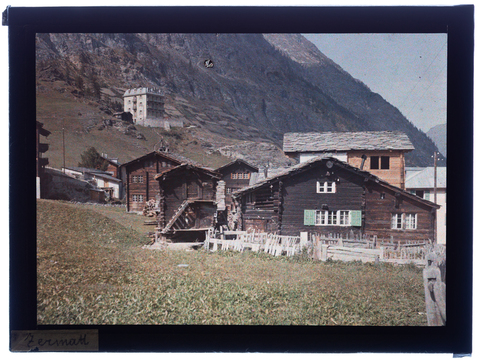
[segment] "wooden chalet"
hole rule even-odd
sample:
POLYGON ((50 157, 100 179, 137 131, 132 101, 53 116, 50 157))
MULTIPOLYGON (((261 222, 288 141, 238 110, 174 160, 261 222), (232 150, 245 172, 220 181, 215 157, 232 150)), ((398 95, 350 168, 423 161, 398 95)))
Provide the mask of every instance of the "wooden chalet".
POLYGON ((240 212, 236 214, 239 230, 253 230, 276 233, 280 235, 297 235, 301 232, 321 234, 354 234, 360 236, 372 236, 399 241, 434 239, 436 212, 439 206, 429 201, 420 198, 388 183, 367 171, 363 171, 335 158, 324 158, 318 157, 297 165, 276 176, 235 192, 233 197, 240 212))
POLYGON ((143 156, 121 165, 121 178, 125 188, 126 208, 127 212, 142 212, 148 200, 156 200, 159 195, 159 183, 154 179, 155 175, 178 166, 184 163, 193 163, 193 161, 175 154, 161 151, 154 151, 143 156))
POLYGON ((222 179, 225 183, 225 201, 227 207, 231 206, 232 202, 232 198, 231 194, 236 191, 245 187, 249 186, 253 174, 258 173, 258 168, 252 165, 241 159, 237 159, 214 170, 222 175, 221 181, 222 179))
POLYGON ((216 201, 216 191, 217 183, 222 178, 220 174, 209 169, 189 164, 183 164, 178 166, 164 171, 154 176, 160 190, 159 204, 158 227, 162 234, 167 235, 189 232, 196 232, 196 237, 204 237, 206 230, 214 226, 217 212, 216 201))
POLYGON ((286 155, 297 160, 301 163, 317 156, 334 157, 362 170, 366 170, 393 185, 405 189, 405 153, 414 150, 413 145, 406 134, 398 131, 366 131, 364 132, 330 132, 288 133, 284 134, 283 150, 286 155))
POLYGON ((42 198, 45 191, 44 178, 45 180, 45 166, 49 163, 47 158, 41 155, 48 151, 49 145, 45 143, 41 143, 41 139, 40 136, 48 137, 51 133, 51 132, 43 128, 43 124, 37 121, 36 122, 36 178, 37 183, 36 198, 42 198))

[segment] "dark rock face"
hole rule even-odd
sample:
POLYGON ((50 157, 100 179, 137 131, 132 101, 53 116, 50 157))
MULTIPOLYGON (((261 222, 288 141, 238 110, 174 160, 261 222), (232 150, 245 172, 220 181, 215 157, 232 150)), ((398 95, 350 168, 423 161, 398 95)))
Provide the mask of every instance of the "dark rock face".
POLYGON ((80 96, 99 84, 113 94, 109 100, 119 102, 124 89, 143 86, 162 88, 166 95, 166 112, 171 119, 178 118, 212 133, 228 138, 252 141, 271 142, 281 147, 284 132, 323 131, 399 130, 408 134, 416 150, 406 156, 408 165, 430 166, 431 156, 436 149, 431 139, 417 129, 394 107, 377 94, 372 93, 364 84, 353 78, 319 51, 314 45, 300 35, 224 34, 37 34, 37 73, 40 80, 48 81, 59 80, 74 86, 76 94, 80 96))

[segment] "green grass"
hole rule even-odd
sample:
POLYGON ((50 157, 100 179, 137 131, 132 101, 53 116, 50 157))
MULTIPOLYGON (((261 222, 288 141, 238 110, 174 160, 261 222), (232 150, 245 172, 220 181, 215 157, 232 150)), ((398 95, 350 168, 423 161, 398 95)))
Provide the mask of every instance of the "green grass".
POLYGON ((39 199, 37 203, 38 233, 37 247, 38 285, 38 324, 184 324, 327 325, 426 325, 422 276, 421 271, 415 267, 334 262, 316 262, 299 258, 275 257, 261 253, 158 251, 140 249, 146 238, 138 221, 142 217, 121 213, 122 209, 76 205, 39 199))

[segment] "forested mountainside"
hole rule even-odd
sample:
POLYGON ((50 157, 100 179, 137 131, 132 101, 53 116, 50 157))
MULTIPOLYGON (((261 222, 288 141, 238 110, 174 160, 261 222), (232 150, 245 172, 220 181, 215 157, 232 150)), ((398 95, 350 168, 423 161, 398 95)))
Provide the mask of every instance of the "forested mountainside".
POLYGON ((447 138, 447 129, 446 124, 440 124, 431 128, 427 133, 427 134, 433 141, 437 146, 442 155, 447 156, 447 142, 446 144, 447 138))
MULTIPOLYGON (((299 34, 54 34, 37 35, 37 117, 55 132, 60 125, 59 117, 68 131, 81 133, 84 143, 104 145, 106 150, 125 161, 151 150, 159 144, 167 144, 177 151, 189 155, 185 150, 188 145, 194 149, 194 153, 204 159, 213 154, 241 156, 257 165, 269 162, 280 167, 289 163, 280 152, 284 132, 395 130, 404 131, 417 149, 407 155, 407 165, 430 166, 431 156, 437 148, 431 139, 413 125, 394 107, 360 81, 356 80, 299 34), (167 117, 182 119, 188 127, 177 130, 177 137, 152 129, 122 129, 121 137, 112 142, 106 141, 105 120, 114 112, 122 109, 122 95, 127 88, 152 87, 161 89, 165 94, 165 109, 167 117), (205 67, 205 60, 210 60, 213 66, 205 67)), ((59 147, 53 145, 48 152, 55 152, 59 147)), ((76 156, 70 153, 73 162, 76 156)), ((54 143, 58 137, 52 135, 54 143)))

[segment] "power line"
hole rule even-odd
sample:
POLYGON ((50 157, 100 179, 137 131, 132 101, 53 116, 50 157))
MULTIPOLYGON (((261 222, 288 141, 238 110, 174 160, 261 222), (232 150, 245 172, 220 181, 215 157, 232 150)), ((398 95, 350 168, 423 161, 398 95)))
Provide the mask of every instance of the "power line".
MULTIPOLYGON (((402 108, 405 103, 410 96, 414 91, 419 83, 420 83, 420 79, 428 72, 430 68, 438 57, 443 49, 444 49, 448 42, 449 41, 445 42, 437 53, 433 60, 430 63, 422 74, 419 78, 413 88, 409 91, 401 105, 400 104, 399 108, 402 108)), ((446 66, 445 64, 444 68, 446 66)), ((435 78, 434 82, 436 80, 435 78)))

